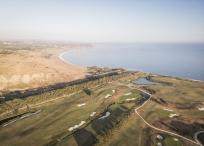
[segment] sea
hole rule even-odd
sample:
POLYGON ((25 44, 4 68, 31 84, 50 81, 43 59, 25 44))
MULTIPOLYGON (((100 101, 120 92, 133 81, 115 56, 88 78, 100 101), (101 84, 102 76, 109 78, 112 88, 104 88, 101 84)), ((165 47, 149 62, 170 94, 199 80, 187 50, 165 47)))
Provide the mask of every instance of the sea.
POLYGON ((85 66, 97 66, 102 67, 123 68, 132 70, 136 70, 155 73, 156 74, 166 75, 199 80, 204 80, 204 44, 200 43, 144 43, 97 43, 89 47, 78 49, 72 50, 67 52, 62 55, 63 59, 74 64, 85 66))

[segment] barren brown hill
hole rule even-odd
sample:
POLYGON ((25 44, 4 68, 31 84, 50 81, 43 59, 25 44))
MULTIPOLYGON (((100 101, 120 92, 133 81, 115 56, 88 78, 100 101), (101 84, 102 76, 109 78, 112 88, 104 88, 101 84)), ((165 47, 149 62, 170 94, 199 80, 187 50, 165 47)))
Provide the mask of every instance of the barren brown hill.
POLYGON ((73 48, 75 47, 64 48, 34 49, 16 50, 8 53, 8 52, 4 53, 0 53, 0 90, 10 90, 23 89, 37 87, 55 83, 69 81, 85 77, 86 68, 71 64, 66 63, 59 59, 58 55, 63 52, 78 48, 79 47, 73 48))

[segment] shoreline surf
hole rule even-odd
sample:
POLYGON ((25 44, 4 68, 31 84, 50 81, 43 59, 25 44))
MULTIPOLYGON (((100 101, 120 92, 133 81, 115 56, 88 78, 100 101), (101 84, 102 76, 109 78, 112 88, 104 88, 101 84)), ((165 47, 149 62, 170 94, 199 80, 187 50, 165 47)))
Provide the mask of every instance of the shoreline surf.
MULTIPOLYGON (((166 77, 170 77, 175 78, 175 77, 180 79, 183 80, 187 80, 197 82, 202 82, 203 84, 204 81, 203 80, 199 80, 186 77, 181 77, 177 76, 165 75, 156 73, 148 72, 150 71, 145 71, 137 69, 131 68, 125 68, 126 70, 137 71, 143 72, 151 74, 158 75, 166 77)), ((73 65, 77 65, 78 67, 78 65, 84 67, 88 67, 90 66, 84 65, 75 64, 71 62, 69 61, 71 60, 68 60, 62 56, 66 55, 65 54, 69 53, 69 51, 64 51, 66 52, 62 52, 62 53, 58 55, 58 58, 65 63, 73 65)), ((101 66, 104 67, 106 66, 101 66)))

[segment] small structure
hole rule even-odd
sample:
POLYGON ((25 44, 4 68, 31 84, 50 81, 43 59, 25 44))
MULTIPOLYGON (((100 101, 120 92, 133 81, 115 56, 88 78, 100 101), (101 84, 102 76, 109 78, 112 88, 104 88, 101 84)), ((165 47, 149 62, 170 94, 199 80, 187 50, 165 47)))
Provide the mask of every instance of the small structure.
POLYGON ((174 141, 178 141, 178 138, 173 138, 174 141))
POLYGON ((163 140, 165 138, 163 136, 158 134, 156 137, 158 140, 163 140))
POLYGON ((112 90, 113 95, 115 92, 115 90, 112 90))

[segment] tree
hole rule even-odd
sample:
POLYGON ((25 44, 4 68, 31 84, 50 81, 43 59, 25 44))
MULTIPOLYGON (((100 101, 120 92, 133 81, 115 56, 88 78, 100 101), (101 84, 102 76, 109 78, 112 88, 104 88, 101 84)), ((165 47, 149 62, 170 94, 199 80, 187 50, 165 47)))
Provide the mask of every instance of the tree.
POLYGON ((92 94, 90 89, 86 88, 82 90, 86 93, 86 94, 90 96, 92 94))

